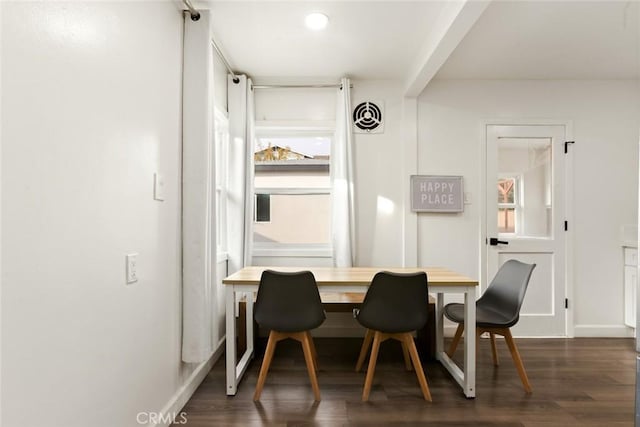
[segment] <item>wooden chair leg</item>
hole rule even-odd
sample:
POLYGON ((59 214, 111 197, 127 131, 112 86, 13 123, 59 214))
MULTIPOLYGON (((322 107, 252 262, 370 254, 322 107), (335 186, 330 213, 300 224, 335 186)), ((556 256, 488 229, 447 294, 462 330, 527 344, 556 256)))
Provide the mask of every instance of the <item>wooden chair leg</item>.
POLYGON ((405 365, 405 369, 408 371, 412 371, 412 367, 410 358, 409 354, 409 350, 405 341, 403 341, 405 340, 401 341, 402 348, 404 361, 405 365))
POLYGON ((374 335, 374 331, 368 329, 366 333, 360 353, 356 366, 355 371, 358 372, 360 371, 372 342, 374 335))
POLYGON ((525 390, 528 393, 532 393, 532 388, 530 384, 519 353, 510 331, 507 327, 503 332, 507 345, 508 346, 525 390))
POLYGON ((310 331, 306 331, 305 333, 308 339, 311 349, 312 355, 313 357, 314 367, 317 373, 319 370, 319 366, 317 360, 317 353, 313 339, 310 333, 310 331))
POLYGON ((451 343, 449 350, 447 351, 447 355, 452 358, 461 338, 464 330, 464 324, 460 323, 457 328, 452 342, 451 343))
POLYGON ((490 333, 491 346, 492 352, 492 356, 494 364, 494 366, 499 366, 499 362, 496 342, 495 333, 491 332, 490 333))
POLYGON ((265 353, 261 367, 255 391, 253 400, 258 401, 265 383, 267 374, 274 354, 276 344, 280 337, 279 333, 275 331, 271 331, 269 335, 268 341, 265 353))
POLYGON ((373 344, 366 376, 364 388, 363 390, 362 401, 368 401, 374 375, 377 359, 380 344, 382 340, 382 332, 375 331, 373 340, 373 344))
POLYGON ((302 344, 304 354, 307 368, 309 375, 310 380, 313 390, 316 401, 320 401, 320 391, 317 379, 315 367, 313 359, 313 354, 311 341, 310 334, 307 332, 301 334, 302 335, 300 340, 302 344))
POLYGON ((417 351, 414 340, 410 333, 403 334, 404 342, 409 351, 420 386, 425 400, 430 401, 431 403, 432 399, 428 385, 417 351))

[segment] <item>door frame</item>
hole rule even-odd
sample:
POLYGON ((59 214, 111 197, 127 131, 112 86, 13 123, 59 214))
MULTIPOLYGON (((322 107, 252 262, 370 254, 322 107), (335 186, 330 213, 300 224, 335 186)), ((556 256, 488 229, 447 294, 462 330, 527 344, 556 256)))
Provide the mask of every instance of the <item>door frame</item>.
MULTIPOLYGON (((492 126, 545 126, 560 125, 565 127, 565 139, 573 142, 573 121, 557 119, 529 119, 507 118, 505 119, 489 119, 481 121, 481 175, 479 203, 480 207, 481 234, 479 243, 480 247, 480 289, 486 289, 487 261, 488 254, 486 241, 487 237, 487 204, 486 200, 487 184, 487 127, 492 126)), ((568 148, 565 160, 565 215, 569 225, 565 238, 565 258, 566 262, 565 269, 565 296, 569 302, 566 312, 565 323, 566 337, 573 338, 575 334, 574 286, 573 237, 574 224, 573 203, 574 192, 573 171, 573 151, 575 144, 568 148)))

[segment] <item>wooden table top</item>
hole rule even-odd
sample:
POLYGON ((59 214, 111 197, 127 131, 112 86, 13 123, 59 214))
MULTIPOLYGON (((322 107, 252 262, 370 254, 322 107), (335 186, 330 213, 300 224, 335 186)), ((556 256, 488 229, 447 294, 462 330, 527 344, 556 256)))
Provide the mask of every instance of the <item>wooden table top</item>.
POLYGON ((426 272, 429 284, 435 286, 478 286, 478 281, 441 267, 395 268, 363 267, 346 267, 342 268, 324 267, 278 267, 250 266, 242 269, 224 279, 222 284, 249 285, 255 285, 259 284, 262 272, 268 269, 285 272, 310 271, 314 274, 318 285, 329 286, 336 286, 353 285, 368 286, 376 273, 382 271, 387 271, 401 273, 426 272))

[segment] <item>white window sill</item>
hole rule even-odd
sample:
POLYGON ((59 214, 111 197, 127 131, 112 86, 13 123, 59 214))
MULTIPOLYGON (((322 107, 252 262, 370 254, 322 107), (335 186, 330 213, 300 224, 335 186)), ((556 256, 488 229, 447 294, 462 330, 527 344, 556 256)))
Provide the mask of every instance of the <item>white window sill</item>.
POLYGON ((255 257, 305 257, 330 258, 333 256, 333 252, 332 248, 322 245, 254 245, 252 256, 255 257))

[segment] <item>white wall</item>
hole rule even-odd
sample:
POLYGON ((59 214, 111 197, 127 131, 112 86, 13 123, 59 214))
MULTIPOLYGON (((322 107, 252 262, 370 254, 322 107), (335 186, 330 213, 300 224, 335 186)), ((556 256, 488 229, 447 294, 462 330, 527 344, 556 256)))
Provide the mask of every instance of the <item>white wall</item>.
POLYGON ((138 411, 159 411, 170 403, 196 367, 180 363, 181 314, 180 245, 180 179, 182 16, 172 2, 2 3, 2 287, 2 426, 135 426, 138 411), (125 285, 125 253, 137 251, 139 282, 133 285, 125 285), (152 200, 153 172, 164 174, 166 195, 164 203, 152 200))
MULTIPOLYGON (((300 89, 284 88, 276 89, 255 89, 255 113, 256 121, 283 122, 335 121, 336 95, 336 89, 330 88, 306 88, 300 89)), ((253 85, 261 84, 257 78, 253 85)))
POLYGON ((421 215, 419 219, 419 265, 442 265, 479 279, 480 269, 480 200, 482 120, 497 118, 572 120, 573 124, 574 192, 572 232, 574 253, 574 299, 576 335, 624 335, 628 333, 623 324, 623 286, 620 229, 623 225, 637 223, 638 124, 640 97, 636 81, 471 81, 437 80, 432 82, 420 96, 418 110, 419 174, 464 175, 465 191, 472 194, 472 204, 465 206, 465 213, 458 215, 421 215))
POLYGON ((361 266, 369 266, 386 267, 403 265, 402 252, 404 234, 403 229, 403 191, 409 184, 409 177, 403 176, 404 155, 402 146, 403 142, 402 114, 403 90, 400 81, 353 81, 352 102, 353 107, 364 101, 382 101, 384 105, 384 132, 377 134, 355 134, 356 204, 357 248, 357 264, 361 266))

